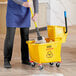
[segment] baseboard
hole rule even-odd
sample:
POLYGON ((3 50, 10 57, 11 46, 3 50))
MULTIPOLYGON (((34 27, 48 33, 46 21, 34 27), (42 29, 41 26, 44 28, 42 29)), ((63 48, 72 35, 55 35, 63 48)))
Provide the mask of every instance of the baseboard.
MULTIPOLYGON (((40 30, 38 31, 43 31, 47 30, 47 27, 43 27, 38 29, 40 30)), ((36 32, 36 29, 32 29, 31 31, 30 29, 30 33, 32 33, 36 32)))

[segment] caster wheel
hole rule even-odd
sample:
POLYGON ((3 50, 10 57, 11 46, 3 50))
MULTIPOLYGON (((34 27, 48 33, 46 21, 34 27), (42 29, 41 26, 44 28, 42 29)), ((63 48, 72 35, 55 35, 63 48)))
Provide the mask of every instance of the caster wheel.
POLYGON ((55 64, 53 63, 48 63, 52 66, 55 64))
POLYGON ((60 67, 60 63, 56 63, 56 67, 60 67))
POLYGON ((33 67, 35 67, 36 63, 32 62, 31 65, 33 67))
POLYGON ((39 67, 39 70, 42 70, 43 68, 43 66, 41 64, 39 67))

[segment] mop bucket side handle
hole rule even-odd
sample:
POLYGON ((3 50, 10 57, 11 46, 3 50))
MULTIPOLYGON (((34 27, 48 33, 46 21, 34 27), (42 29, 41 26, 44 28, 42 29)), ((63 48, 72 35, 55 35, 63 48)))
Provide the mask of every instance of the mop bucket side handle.
POLYGON ((67 12, 65 10, 64 12, 65 24, 66 29, 65 33, 68 33, 67 21, 67 12))

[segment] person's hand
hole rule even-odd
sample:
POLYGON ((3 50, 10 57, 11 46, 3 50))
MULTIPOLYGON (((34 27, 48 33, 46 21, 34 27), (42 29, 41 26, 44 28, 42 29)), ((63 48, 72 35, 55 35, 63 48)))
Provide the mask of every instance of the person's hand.
POLYGON ((37 21, 38 14, 35 13, 33 17, 32 18, 33 21, 37 21))
POLYGON ((25 7, 31 7, 31 3, 29 2, 24 2, 23 5, 25 7))

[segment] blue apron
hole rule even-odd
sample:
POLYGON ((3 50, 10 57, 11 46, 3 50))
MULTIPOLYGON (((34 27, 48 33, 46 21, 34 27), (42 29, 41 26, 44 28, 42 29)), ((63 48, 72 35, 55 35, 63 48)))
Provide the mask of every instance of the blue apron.
MULTIPOLYGON (((22 6, 18 4, 17 4, 12 0, 8 0, 7 10, 6 19, 6 23, 7 27, 20 27, 18 28, 30 27, 30 9, 22 6)), ((26 1, 28 0, 24 0, 22 1, 26 1)))

